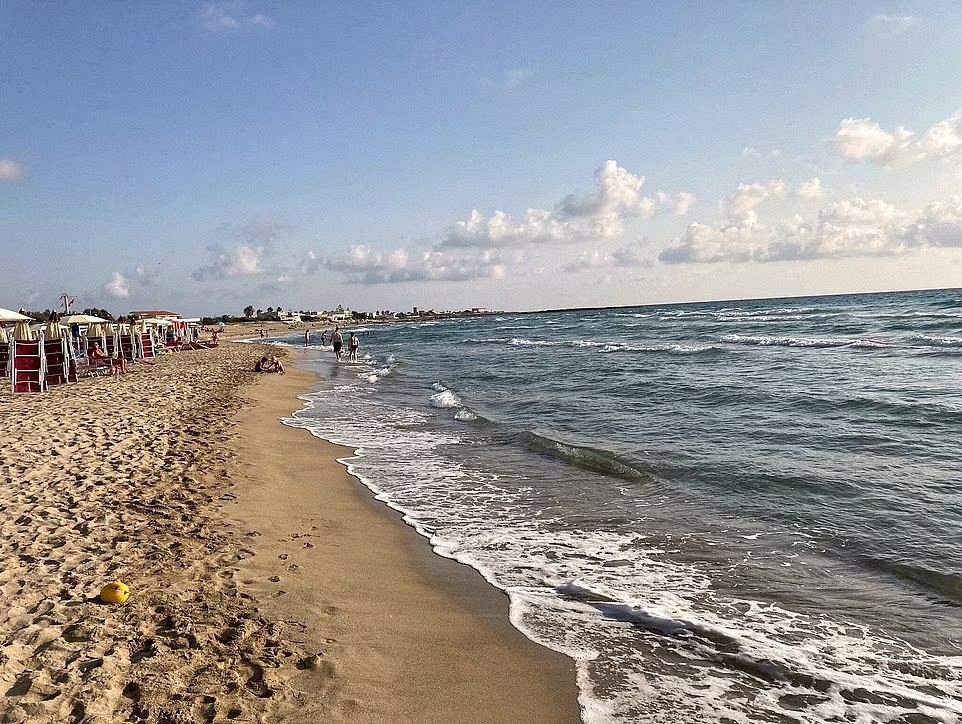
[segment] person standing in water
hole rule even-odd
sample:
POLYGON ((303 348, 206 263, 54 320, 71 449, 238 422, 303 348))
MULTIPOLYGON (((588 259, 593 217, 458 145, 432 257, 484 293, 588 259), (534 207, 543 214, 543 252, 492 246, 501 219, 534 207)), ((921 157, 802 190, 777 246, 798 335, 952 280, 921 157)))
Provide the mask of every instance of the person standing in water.
POLYGON ((349 356, 349 362, 358 362, 359 337, 353 332, 351 332, 348 340, 349 356))
POLYGON ((309 329, 305 329, 304 336, 304 344, 305 346, 309 345, 310 337, 310 333, 309 329))
POLYGON ((337 326, 336 326, 332 335, 332 345, 337 362, 341 360, 341 349, 343 342, 343 338, 337 326))

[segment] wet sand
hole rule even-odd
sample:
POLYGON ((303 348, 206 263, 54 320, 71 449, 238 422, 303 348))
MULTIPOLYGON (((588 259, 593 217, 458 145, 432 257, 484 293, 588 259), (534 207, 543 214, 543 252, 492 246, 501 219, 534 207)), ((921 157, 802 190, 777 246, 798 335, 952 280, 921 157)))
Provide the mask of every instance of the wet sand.
POLYGON ((238 504, 229 511, 248 535, 256 532, 256 555, 243 562, 239 576, 272 617, 293 617, 304 624, 304 643, 314 655, 304 664, 312 670, 299 683, 312 693, 304 698, 303 720, 376 722, 579 722, 574 670, 570 660, 534 644, 508 624, 507 597, 489 585, 474 570, 432 554, 426 540, 401 522, 398 515, 382 504, 336 460, 353 452, 313 437, 308 431, 276 424, 302 404, 294 397, 314 381, 310 374, 297 372, 268 378, 248 393, 256 403, 239 412, 237 436, 238 461, 245 482, 238 487, 238 504))
POLYGON ((6 605, 0 615, 0 720, 5 722, 440 721, 577 721, 574 676, 569 662, 530 643, 507 625, 504 597, 468 569, 432 556, 425 542, 376 501, 333 459, 344 452, 276 421, 300 406, 294 398, 314 381, 304 373, 256 376, 251 370, 264 347, 226 343, 218 349, 169 355, 124 377, 89 380, 40 395, 0 394, 0 585, 6 605), (126 606, 111 606, 96 600, 101 586, 119 578, 134 592, 126 606))

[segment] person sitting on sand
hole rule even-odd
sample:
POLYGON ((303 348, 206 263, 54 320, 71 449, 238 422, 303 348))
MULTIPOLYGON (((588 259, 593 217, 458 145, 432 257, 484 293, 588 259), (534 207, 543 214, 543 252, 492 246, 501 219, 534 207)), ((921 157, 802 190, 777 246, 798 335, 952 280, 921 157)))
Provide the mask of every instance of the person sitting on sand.
POLYGON ((266 369, 268 365, 269 361, 267 356, 262 356, 262 358, 256 362, 255 367, 255 372, 266 372, 270 370, 266 369))
POLYGON ((285 370, 281 362, 278 357, 273 356, 269 359, 272 366, 271 371, 284 374, 285 370))

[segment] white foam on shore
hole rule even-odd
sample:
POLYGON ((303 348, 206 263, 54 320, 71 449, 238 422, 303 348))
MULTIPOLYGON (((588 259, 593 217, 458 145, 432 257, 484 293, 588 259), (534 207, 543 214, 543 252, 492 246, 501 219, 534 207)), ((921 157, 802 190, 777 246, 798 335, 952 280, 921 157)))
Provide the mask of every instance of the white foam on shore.
MULTIPOLYGON (((463 443, 462 433, 427 425, 435 412, 369 404, 363 388, 343 386, 307 396, 305 410, 284 422, 358 451, 342 461, 382 501, 402 514, 404 521, 428 538, 437 554, 471 565, 510 596, 512 623, 532 639, 572 657, 576 662, 583 718, 587 722, 758 722, 783 717, 806 724, 837 720, 864 722, 888 721, 917 711, 946 724, 962 719, 962 657, 936 657, 863 627, 807 617, 755 600, 717 599, 709 579, 693 564, 682 564, 645 543, 641 521, 633 534, 573 528, 544 508, 528 487, 505 471, 489 472, 451 458, 445 450, 463 443), (602 688, 596 676, 611 671, 602 688), (799 698, 796 702, 782 701, 787 693, 799 698)), ((435 397, 453 393, 441 383, 434 384, 435 397)))

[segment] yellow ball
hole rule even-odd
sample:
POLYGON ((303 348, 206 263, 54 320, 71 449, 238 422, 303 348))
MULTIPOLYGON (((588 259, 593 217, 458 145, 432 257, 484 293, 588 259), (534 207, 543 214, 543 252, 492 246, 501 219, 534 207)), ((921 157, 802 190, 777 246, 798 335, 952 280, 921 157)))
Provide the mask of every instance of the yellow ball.
POLYGON ((104 603, 121 604, 126 603, 130 596, 130 588, 125 584, 118 580, 103 587, 100 593, 100 598, 104 603))

